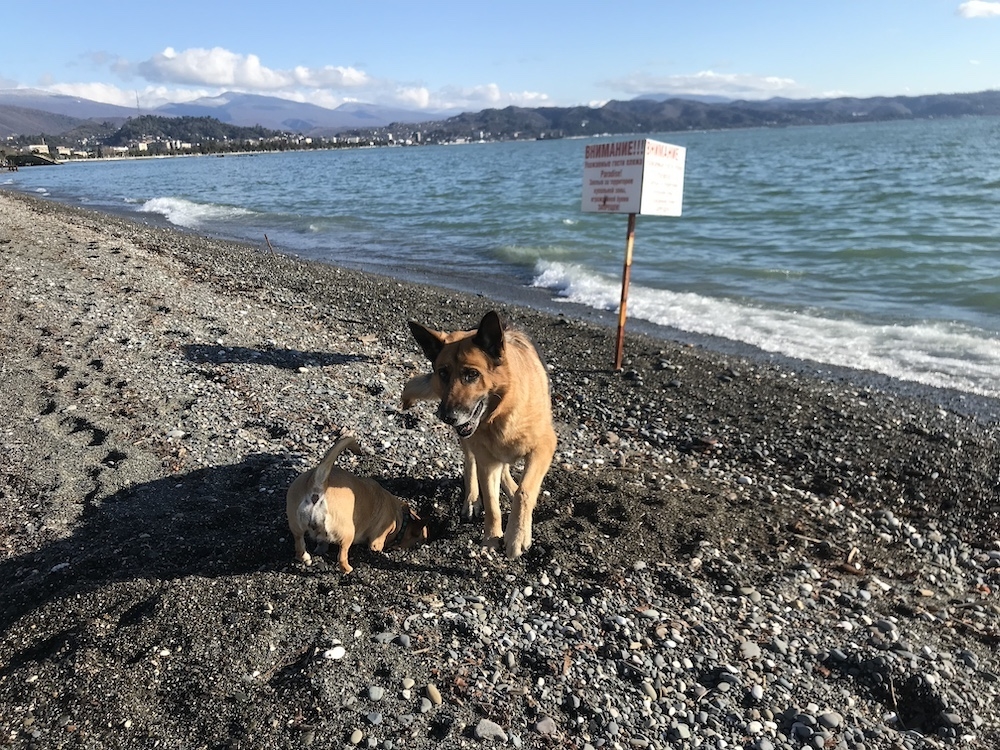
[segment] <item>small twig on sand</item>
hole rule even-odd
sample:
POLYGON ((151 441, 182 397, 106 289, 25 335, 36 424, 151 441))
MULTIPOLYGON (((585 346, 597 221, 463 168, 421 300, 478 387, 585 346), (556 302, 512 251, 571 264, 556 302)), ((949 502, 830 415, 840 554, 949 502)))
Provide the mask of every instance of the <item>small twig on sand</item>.
POLYGON ((266 242, 272 256, 277 255, 267 236, 265 232, 264 237, 264 238, 266 242))

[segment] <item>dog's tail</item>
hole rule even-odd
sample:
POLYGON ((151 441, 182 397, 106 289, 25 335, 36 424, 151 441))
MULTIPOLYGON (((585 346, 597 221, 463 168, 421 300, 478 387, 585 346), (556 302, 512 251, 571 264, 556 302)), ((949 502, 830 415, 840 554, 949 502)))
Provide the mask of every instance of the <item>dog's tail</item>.
POLYGON ((410 379, 405 383, 402 394, 402 409, 406 410, 412 407, 415 402, 422 401, 435 400, 437 396, 434 391, 431 384, 432 374, 427 374, 417 376, 410 379))
POLYGON ((322 490, 326 486, 329 475, 339 455, 345 451, 361 453, 355 435, 348 433, 342 436, 326 453, 316 469, 313 479, 314 486, 322 495, 322 490))

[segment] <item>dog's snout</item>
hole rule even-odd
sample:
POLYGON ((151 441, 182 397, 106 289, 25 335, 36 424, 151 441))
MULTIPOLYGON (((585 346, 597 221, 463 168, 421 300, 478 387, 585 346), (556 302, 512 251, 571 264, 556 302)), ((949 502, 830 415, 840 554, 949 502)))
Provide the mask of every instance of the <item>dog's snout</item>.
POLYGON ((454 426, 459 422, 453 410, 449 409, 442 403, 438 406, 437 415, 439 419, 450 426, 454 426))

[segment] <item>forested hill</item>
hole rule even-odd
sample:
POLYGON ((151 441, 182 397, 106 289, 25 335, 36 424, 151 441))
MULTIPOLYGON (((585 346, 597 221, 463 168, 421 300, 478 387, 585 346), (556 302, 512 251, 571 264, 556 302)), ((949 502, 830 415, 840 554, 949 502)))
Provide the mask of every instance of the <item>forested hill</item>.
POLYGON ((168 117, 145 115, 126 120, 120 129, 104 140, 107 145, 126 145, 130 142, 148 139, 174 139, 196 143, 257 140, 277 136, 277 132, 258 126, 244 127, 223 123, 212 117, 168 117))
POLYGON ((510 107, 463 114, 445 120, 419 125, 422 130, 443 135, 465 135, 479 131, 494 136, 531 136, 562 137, 608 133, 661 132, 742 127, 782 126, 976 115, 1000 115, 1000 90, 967 94, 799 100, 777 98, 763 101, 740 101, 710 103, 679 98, 660 99, 648 98, 625 101, 612 101, 600 107, 550 107, 530 108, 510 107))

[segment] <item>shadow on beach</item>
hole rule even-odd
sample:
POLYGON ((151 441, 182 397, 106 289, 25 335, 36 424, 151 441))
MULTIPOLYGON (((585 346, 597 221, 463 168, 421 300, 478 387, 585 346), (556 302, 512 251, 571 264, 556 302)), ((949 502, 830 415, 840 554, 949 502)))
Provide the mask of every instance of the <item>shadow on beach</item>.
POLYGON ((183 347, 184 354, 190 360, 197 363, 226 364, 248 364, 267 365, 282 369, 296 370, 303 367, 323 367, 370 361, 368 355, 346 354, 327 352, 305 352, 288 349, 262 349, 203 344, 188 344, 183 347))
MULTIPOLYGON (((98 501, 87 502, 72 534, 25 554, 0 561, 0 581, 4 581, 3 604, 0 613, 0 631, 6 630, 34 610, 59 601, 69 607, 75 597, 122 582, 143 580, 168 581, 187 577, 218 578, 285 571, 296 575, 329 576, 331 584, 364 583, 366 569, 421 571, 427 566, 354 547, 351 559, 362 568, 360 575, 342 576, 332 555, 307 569, 295 562, 285 514, 285 490, 302 468, 285 455, 252 454, 239 463, 199 469, 132 486, 98 501)), ((14 654, 2 674, 26 659, 38 659, 38 653, 14 654)), ((406 479, 386 480, 379 477, 380 482, 396 483, 396 491, 403 491, 406 479)), ((449 574, 467 576, 467 571, 443 569, 449 574)))
POLYGON ((289 547, 280 540, 285 533, 283 493, 263 489, 286 487, 296 473, 284 457, 257 453, 236 464, 197 469, 186 474, 174 475, 126 488, 100 501, 87 503, 72 534, 29 553, 0 562, 0 580, 5 581, 5 603, 0 613, 0 630, 5 629, 22 616, 50 600, 64 598, 117 581, 145 578, 165 580, 191 575, 212 577, 256 570, 275 570, 289 561, 289 547))

